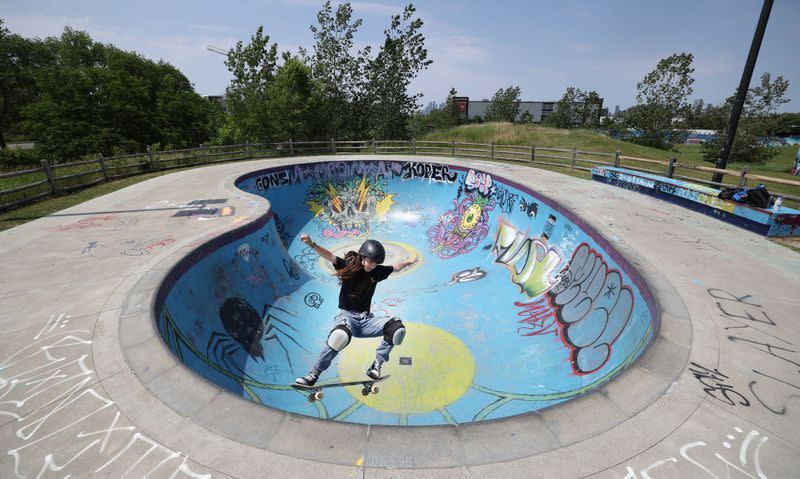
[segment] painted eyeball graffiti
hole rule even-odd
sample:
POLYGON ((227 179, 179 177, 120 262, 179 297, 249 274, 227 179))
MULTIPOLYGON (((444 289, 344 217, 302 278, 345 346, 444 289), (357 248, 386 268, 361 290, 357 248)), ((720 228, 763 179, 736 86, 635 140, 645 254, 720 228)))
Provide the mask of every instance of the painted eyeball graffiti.
POLYGON ((480 204, 476 203, 472 203, 463 214, 459 223, 459 226, 461 229, 466 231, 471 230, 475 227, 480 219, 483 208, 480 204))

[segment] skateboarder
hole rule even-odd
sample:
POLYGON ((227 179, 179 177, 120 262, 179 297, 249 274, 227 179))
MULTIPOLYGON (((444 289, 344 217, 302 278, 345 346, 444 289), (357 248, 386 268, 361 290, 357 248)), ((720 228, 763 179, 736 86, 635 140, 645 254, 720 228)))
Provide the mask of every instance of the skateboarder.
POLYGON ((348 345, 352 337, 384 337, 376 351, 375 359, 366 372, 367 376, 376 380, 381 378, 381 364, 387 361, 393 346, 401 344, 405 336, 406 330, 402 322, 397 318, 376 318, 370 311, 371 302, 377 283, 387 278, 392 272, 400 270, 417 262, 418 258, 410 258, 393 266, 381 265, 385 258, 385 249, 379 241, 368 239, 361 246, 358 252, 352 251, 347 252, 344 259, 334 255, 328 250, 315 243, 306 233, 301 233, 301 240, 327 261, 332 263, 340 280, 339 311, 335 318, 335 324, 329 335, 327 340, 311 371, 306 375, 295 380, 298 385, 313 386, 321 373, 327 369, 336 355, 348 345))

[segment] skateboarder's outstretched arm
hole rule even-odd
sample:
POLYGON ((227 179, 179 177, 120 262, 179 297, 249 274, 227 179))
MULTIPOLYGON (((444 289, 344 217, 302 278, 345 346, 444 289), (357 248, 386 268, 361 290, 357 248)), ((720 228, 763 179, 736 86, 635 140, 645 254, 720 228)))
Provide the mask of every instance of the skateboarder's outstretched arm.
POLYGON ((418 260, 418 256, 413 256, 415 257, 410 257, 406 260, 398 263, 394 265, 393 266, 394 271, 399 271, 409 266, 415 264, 418 260))
POLYGON ((309 235, 305 233, 301 233, 300 240, 309 246, 318 254, 324 259, 332 263, 335 263, 336 259, 335 255, 325 248, 319 245, 312 240, 309 235))

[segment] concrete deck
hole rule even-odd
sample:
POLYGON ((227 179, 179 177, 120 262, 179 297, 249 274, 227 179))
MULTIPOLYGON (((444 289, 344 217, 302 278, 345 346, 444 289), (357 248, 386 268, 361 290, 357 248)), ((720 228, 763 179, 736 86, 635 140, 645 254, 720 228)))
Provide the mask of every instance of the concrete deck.
POLYGON ((288 414, 234 397, 196 375, 172 357, 153 326, 152 309, 156 289, 172 266, 205 241, 255 220, 267 212, 268 202, 234 188, 233 181, 246 172, 283 164, 331 159, 321 157, 224 164, 162 176, 0 233, 0 443, 0 477, 308 477, 537 477, 796 477, 800 459, 800 297, 800 255, 755 234, 635 192, 531 168, 443 158, 517 181, 557 201, 597 230, 640 271, 657 298, 663 316, 660 335, 637 363, 603 388, 556 407, 508 419, 450 427, 380 427, 328 422, 288 414), (234 216, 198 219, 173 217, 180 208, 222 198, 237 211, 234 216))

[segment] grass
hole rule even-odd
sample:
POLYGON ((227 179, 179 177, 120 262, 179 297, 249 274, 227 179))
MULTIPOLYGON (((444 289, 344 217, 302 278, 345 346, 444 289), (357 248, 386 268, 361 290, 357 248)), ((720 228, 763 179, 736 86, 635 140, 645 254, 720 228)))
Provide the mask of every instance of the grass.
MULTIPOLYGON (((446 131, 430 133, 419 140, 449 141, 504 145, 517 145, 564 149, 570 149, 576 146, 578 150, 613 154, 618 150, 624 156, 666 161, 674 157, 681 163, 699 166, 713 167, 713 164, 703 161, 701 145, 678 145, 675 151, 665 151, 610 138, 590 130, 564 130, 535 125, 519 125, 507 123, 486 123, 460 126, 446 131)), ((727 169, 740 171, 743 167, 748 166, 750 173, 795 181, 800 181, 799 177, 790 174, 798 146, 780 147, 777 156, 765 165, 747 165, 740 163, 733 163, 728 165, 727 169)), ((800 187, 765 182, 770 192, 781 194, 789 194, 800 197, 800 187)), ((665 167, 628 160, 624 160, 621 165, 653 170, 665 174, 665 167)), ((710 180, 713 174, 677 168, 676 174, 710 180)), ((543 167, 574 176, 587 177, 587 175, 573 174, 574 170, 556 167, 543 167)), ((726 175, 723 181, 727 183, 738 184, 738 177, 726 175)), ((752 179, 747 182, 750 187, 761 182, 752 179)), ((558 156, 569 156, 569 153, 557 153, 558 156)), ((796 203, 786 205, 795 207, 800 206, 796 203)))
MULTIPOLYGON (((124 174, 133 176, 101 183, 57 197, 51 197, 5 212, 0 212, 0 231, 49 215, 61 210, 146 180, 174 172, 209 165, 195 162, 201 161, 196 150, 180 152, 160 152, 155 156, 160 168, 170 168, 164 170, 148 171, 148 164, 141 164, 147 160, 147 155, 135 155, 123 158, 107 159, 106 164, 110 174, 124 174)), ((89 173, 100 168, 96 162, 82 165, 61 167, 53 171, 55 176, 65 176, 78 173, 88 173, 79 177, 57 181, 60 188, 88 183, 102 178, 102 172, 89 173)), ((230 160, 248 158, 264 158, 280 155, 275 150, 263 149, 243 152, 240 147, 227 146, 206 149, 207 160, 230 160)), ((0 178, 0 191, 6 190, 45 179, 44 172, 35 172, 21 176, 8 178, 0 178)), ((50 186, 46 183, 29 190, 0 196, 0 203, 7 203, 26 196, 50 191, 50 186)))
POLYGON ((50 198, 37 202, 6 212, 0 213, 0 231, 6 230, 33 220, 41 218, 92 199, 156 177, 191 168, 182 168, 165 171, 159 171, 107 182, 62 196, 50 198))

